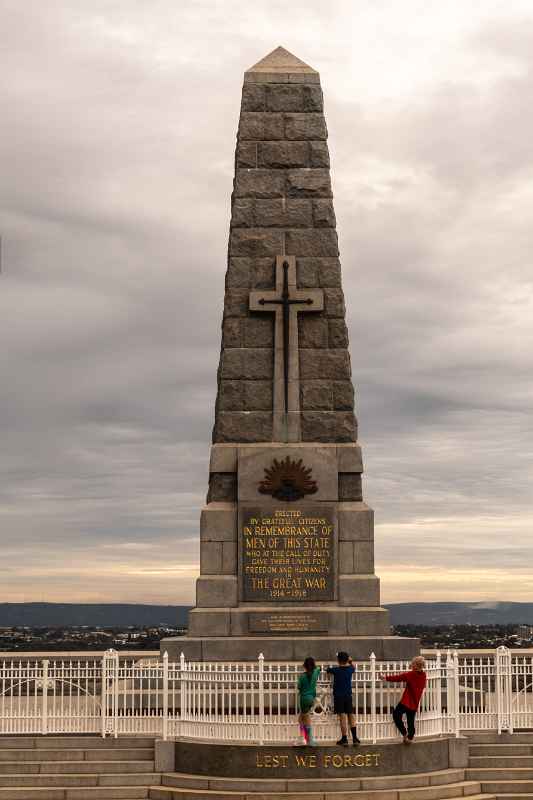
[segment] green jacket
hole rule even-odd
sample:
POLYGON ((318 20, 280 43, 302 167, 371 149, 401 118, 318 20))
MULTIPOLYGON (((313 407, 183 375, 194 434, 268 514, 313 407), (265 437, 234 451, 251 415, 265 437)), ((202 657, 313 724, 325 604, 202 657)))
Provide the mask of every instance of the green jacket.
POLYGON ((311 675, 305 672, 300 675, 298 681, 298 689, 300 700, 309 702, 315 699, 316 695, 316 688, 318 679, 320 672, 320 668, 316 666, 311 675))

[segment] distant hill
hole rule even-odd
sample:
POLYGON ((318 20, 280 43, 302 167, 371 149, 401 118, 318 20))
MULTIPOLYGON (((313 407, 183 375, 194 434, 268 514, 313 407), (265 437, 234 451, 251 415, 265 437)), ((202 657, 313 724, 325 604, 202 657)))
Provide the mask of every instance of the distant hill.
MULTIPOLYGON (((88 625, 103 626, 155 626, 159 625, 186 626, 189 606, 164 606, 141 604, 71 604, 41 603, 0 603, 0 627, 17 626, 44 627, 62 627, 88 625)), ((399 603, 386 606, 390 611, 392 624, 434 625, 463 624, 499 624, 520 623, 533 624, 533 603, 484 602, 472 603, 399 603)))
POLYGON ((533 624, 533 603, 491 602, 466 603, 456 602, 443 602, 441 603, 407 603, 393 604, 386 606, 390 611, 391 623, 396 624, 429 625, 429 626, 459 624, 487 625, 494 624, 533 624))
POLYGON ((0 626, 59 627, 90 625, 111 627, 168 625, 173 627, 186 625, 189 606, 165 606, 134 604, 88 604, 24 603, 0 603, 0 626))

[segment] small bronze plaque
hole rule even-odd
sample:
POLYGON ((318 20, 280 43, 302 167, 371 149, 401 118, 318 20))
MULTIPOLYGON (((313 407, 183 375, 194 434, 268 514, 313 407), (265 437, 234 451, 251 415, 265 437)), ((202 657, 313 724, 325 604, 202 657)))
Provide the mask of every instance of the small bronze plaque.
POLYGON ((328 628, 327 618, 327 614, 303 613, 282 613, 262 614, 258 613, 250 614, 249 619, 249 631, 252 633, 270 633, 287 634, 307 632, 319 633, 327 632, 328 628))

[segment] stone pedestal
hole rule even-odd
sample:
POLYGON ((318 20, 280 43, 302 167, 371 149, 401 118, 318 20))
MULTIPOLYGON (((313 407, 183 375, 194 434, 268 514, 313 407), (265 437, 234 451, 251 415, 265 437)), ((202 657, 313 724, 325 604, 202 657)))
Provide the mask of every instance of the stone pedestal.
POLYGON ((379 578, 374 574, 374 535, 373 512, 361 499, 362 458, 358 444, 255 444, 214 444, 211 450, 210 483, 215 497, 201 512, 201 574, 197 582, 196 606, 189 614, 189 636, 162 640, 161 647, 174 660, 183 652, 188 660, 255 660, 261 651, 267 660, 300 661, 309 654, 320 660, 332 661, 339 650, 347 650, 356 660, 367 660, 373 651, 378 660, 409 659, 419 651, 418 640, 391 636, 387 610, 380 606, 379 578), (265 474, 276 464, 301 464, 295 476, 306 474, 311 492, 299 500, 280 500, 263 493, 265 474))

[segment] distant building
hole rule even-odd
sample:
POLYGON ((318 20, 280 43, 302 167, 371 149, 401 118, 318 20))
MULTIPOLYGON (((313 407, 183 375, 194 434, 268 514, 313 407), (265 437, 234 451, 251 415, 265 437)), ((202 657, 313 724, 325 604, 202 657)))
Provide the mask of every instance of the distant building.
POLYGON ((518 626, 517 630, 517 634, 519 638, 527 640, 533 639, 533 625, 527 625, 523 624, 518 626))

